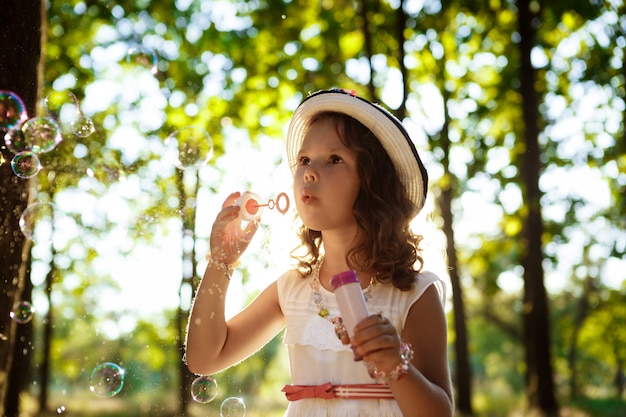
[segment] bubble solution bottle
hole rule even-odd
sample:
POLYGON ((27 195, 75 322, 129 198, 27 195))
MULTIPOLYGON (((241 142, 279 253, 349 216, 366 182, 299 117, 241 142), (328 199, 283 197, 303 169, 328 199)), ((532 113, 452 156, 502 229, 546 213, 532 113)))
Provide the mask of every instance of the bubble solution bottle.
MULTIPOLYGON (((354 270, 350 270, 334 275, 331 279, 330 283, 334 291, 345 329, 351 338, 354 334, 354 327, 361 321, 370 315, 369 314, 363 292, 361 288, 361 284, 354 270)), ((355 361, 363 359, 355 353, 355 361)))

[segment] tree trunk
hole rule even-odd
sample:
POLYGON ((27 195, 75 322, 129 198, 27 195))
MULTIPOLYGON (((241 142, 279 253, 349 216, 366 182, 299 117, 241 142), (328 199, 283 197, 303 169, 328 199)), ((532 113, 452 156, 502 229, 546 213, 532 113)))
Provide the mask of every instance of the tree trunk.
MULTIPOLYGON (((31 242, 25 239, 19 228, 19 220, 29 201, 29 192, 31 181, 19 178, 13 174, 10 165, 12 154, 5 147, 1 145, 2 158, 5 162, 0 164, 0 416, 5 414, 5 402, 12 365, 16 338, 16 324, 10 317, 10 311, 15 302, 21 299, 26 279, 31 242)), ((40 65, 42 61, 42 36, 45 32, 45 8, 42 0, 26 0, 16 1, 0 0, 0 60, 0 90, 9 90, 20 96, 26 106, 28 114, 34 115, 40 92, 40 65)), ((0 135, 4 136, 4 131, 0 127, 0 135)))
POLYGON ((50 269, 46 277, 46 286, 45 291, 48 303, 48 312, 44 322, 42 362, 40 372, 40 379, 39 406, 39 410, 43 412, 47 409, 51 368, 51 349, 53 336, 54 310, 52 299, 52 290, 56 268, 54 264, 54 251, 50 265, 50 269))
POLYGON ((369 27, 367 0, 361 0, 360 3, 359 13, 361 17, 362 23, 361 29, 364 37, 364 53, 368 60, 370 73, 368 85, 369 99, 371 101, 376 101, 376 95, 374 81, 374 70, 371 62, 373 54, 372 38, 369 27))
MULTIPOLYGON (((439 204, 443 219, 443 228, 447 242, 447 250, 448 266, 452 289, 455 338, 454 342, 455 358, 455 365, 456 407, 460 414, 466 416, 473 415, 471 400, 471 373, 467 348, 468 338, 466 326, 465 311, 463 297, 463 291, 458 273, 458 264, 455 243, 452 207, 454 184, 453 177, 449 169, 450 164, 449 157, 450 148, 449 131, 449 119, 445 103, 448 102, 449 95, 444 88, 440 88, 444 97, 444 124, 440 134, 443 153, 442 163, 445 177, 439 204)), ((445 80, 440 85, 445 85, 445 80)))
MULTIPOLYGON (((13 361, 9 375, 7 391, 4 403, 5 406, 4 417, 16 417, 20 416, 20 393, 28 388, 31 382, 33 374, 32 369, 33 345, 33 325, 32 320, 17 326, 14 346, 13 351, 13 361)), ((32 300, 32 284, 29 278, 25 278, 21 300, 31 302, 32 300)), ((30 264, 29 260, 26 264, 30 264)), ((26 276, 29 276, 28 271, 26 276)))
MULTIPOLYGON (((182 303, 183 287, 188 286, 192 286, 192 298, 197 286, 194 282, 199 282, 196 278, 197 263, 196 258, 195 229, 196 207, 189 207, 187 203, 189 196, 193 196, 193 200, 197 200, 200 182, 197 171, 189 171, 188 173, 178 170, 177 173, 177 184, 179 200, 179 212, 181 217, 182 247, 182 277, 179 292, 180 298, 177 318, 178 338, 179 350, 184 354, 185 327, 182 322, 186 322, 187 317, 183 317, 182 303), (185 174, 195 175, 192 192, 188 193, 185 188, 185 174), (192 244, 190 245, 187 239, 191 239, 192 244)), ((180 391, 179 406, 179 412, 181 416, 186 416, 188 411, 191 389, 191 385, 195 376, 189 371, 185 362, 182 359, 179 363, 179 387, 180 391)), ((186 300, 190 302, 193 300, 186 300)))
POLYGON ((409 94, 409 86, 408 71, 405 62, 405 32, 407 24, 407 16, 404 7, 404 0, 401 0, 396 12, 396 37, 398 44, 397 59, 402 78, 403 89, 402 92, 402 99, 401 104, 396 111, 396 116, 402 121, 406 116, 406 104, 409 94))
POLYGON ((536 16, 530 11, 530 0, 520 0, 516 3, 518 7, 518 25, 520 37, 520 93, 522 98, 523 121, 525 130, 523 139, 526 149, 521 165, 522 181, 525 188, 525 199, 528 212, 523 224, 523 249, 520 262, 524 268, 524 296, 523 315, 526 364, 526 388, 530 408, 540 412, 546 416, 558 416, 558 407, 554 392, 553 373, 551 360, 550 339, 549 310, 544 281, 542 242, 543 224, 540 204, 541 194, 539 187, 539 178, 541 169, 539 140, 539 122, 538 101, 535 89, 535 72, 532 66, 530 57, 535 38, 533 26, 536 16))

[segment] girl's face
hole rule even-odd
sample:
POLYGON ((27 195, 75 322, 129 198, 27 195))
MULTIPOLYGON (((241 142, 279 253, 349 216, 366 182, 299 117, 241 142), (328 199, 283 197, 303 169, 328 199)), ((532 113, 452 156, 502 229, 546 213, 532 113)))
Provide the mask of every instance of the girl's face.
POLYGON ((327 117, 314 122, 307 131, 297 158, 297 167, 294 178, 294 193, 296 208, 305 225, 313 230, 322 231, 336 230, 352 234, 356 228, 356 224, 353 213, 353 206, 359 191, 360 182, 357 171, 357 159, 356 154, 342 143, 335 120, 327 117))

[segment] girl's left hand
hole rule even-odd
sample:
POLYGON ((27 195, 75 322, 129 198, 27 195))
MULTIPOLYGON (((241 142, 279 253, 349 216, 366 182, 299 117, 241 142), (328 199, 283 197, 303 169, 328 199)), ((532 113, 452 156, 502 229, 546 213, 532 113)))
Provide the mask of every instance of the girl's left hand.
POLYGON ((370 362, 378 369, 384 371, 392 371, 402 360, 400 355, 401 345, 401 341, 397 331, 391 322, 380 314, 376 314, 368 317, 356 325, 354 335, 351 340, 346 334, 342 338, 343 344, 351 344, 353 348, 358 355, 362 356, 364 361, 370 362))

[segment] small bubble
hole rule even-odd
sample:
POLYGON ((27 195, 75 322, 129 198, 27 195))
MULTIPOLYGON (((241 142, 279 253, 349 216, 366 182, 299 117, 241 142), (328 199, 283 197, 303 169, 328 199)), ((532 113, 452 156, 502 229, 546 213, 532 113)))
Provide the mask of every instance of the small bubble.
POLYGON ((11 162, 11 167, 13 171, 18 177, 26 179, 31 178, 38 174, 42 167, 41 163, 39 159, 36 154, 30 151, 22 151, 15 154, 11 162))
POLYGON ((135 66, 143 68, 147 68, 153 75, 156 75, 158 71, 158 57, 156 53, 152 50, 146 47, 142 46, 137 46, 129 49, 127 53, 126 58, 127 63, 135 66))
POLYGON ((246 413, 246 407, 244 402, 242 398, 236 397, 229 397, 224 400, 221 405, 220 410, 220 417, 244 417, 246 413))
POLYGON ((55 90, 50 93, 44 100, 45 111, 47 115, 56 121, 62 126, 64 126, 64 133, 69 133, 65 128, 71 124, 81 113, 80 111, 78 98, 70 91, 66 90, 57 91, 55 90))
POLYGON ((36 243, 52 243, 54 229, 54 225, 64 221, 66 217, 62 210, 54 203, 46 202, 38 202, 30 205, 24 211, 21 216, 19 222, 19 227, 25 237, 36 243))
POLYGON ((105 362, 95 367, 92 373, 90 381, 90 391, 99 396, 104 397, 112 397, 118 394, 122 389, 124 382, 125 371, 117 364, 110 362, 105 362))
POLYGON ((56 411, 57 411, 57 414, 63 414, 66 410, 65 406, 62 406, 58 407, 56 411))
POLYGON ((28 118, 25 105, 21 98, 12 91, 0 90, 0 130, 9 130, 17 126, 22 122, 27 120, 28 118))
POLYGON ((16 303, 10 313, 10 317, 16 322, 20 324, 24 324, 29 322, 32 320, 34 313, 34 309, 30 303, 26 301, 21 301, 16 303))
POLYGON ((78 115, 77 118, 72 121, 73 134, 79 137, 84 138, 88 137, 95 132, 94 122, 90 118, 82 115, 78 115))
POLYGON ((199 376, 192 382, 191 387, 191 395, 194 401, 201 403, 208 403, 212 401, 217 395, 218 391, 218 387, 217 382, 213 377, 209 376, 199 376))
POLYGON ((177 130, 173 132, 165 139, 166 155, 178 169, 184 170, 197 169, 208 164, 213 155, 213 142, 208 132, 201 128, 189 126, 177 130))
POLYGON ((24 142, 28 150, 38 154, 48 152, 52 150, 62 141, 61 130, 58 124, 54 119, 47 117, 38 117, 27 120, 21 127, 24 142))
POLYGON ((6 132, 4 136, 4 142, 8 149, 15 154, 23 151, 30 150, 26 142, 26 139, 23 133, 20 125, 16 126, 6 132))

